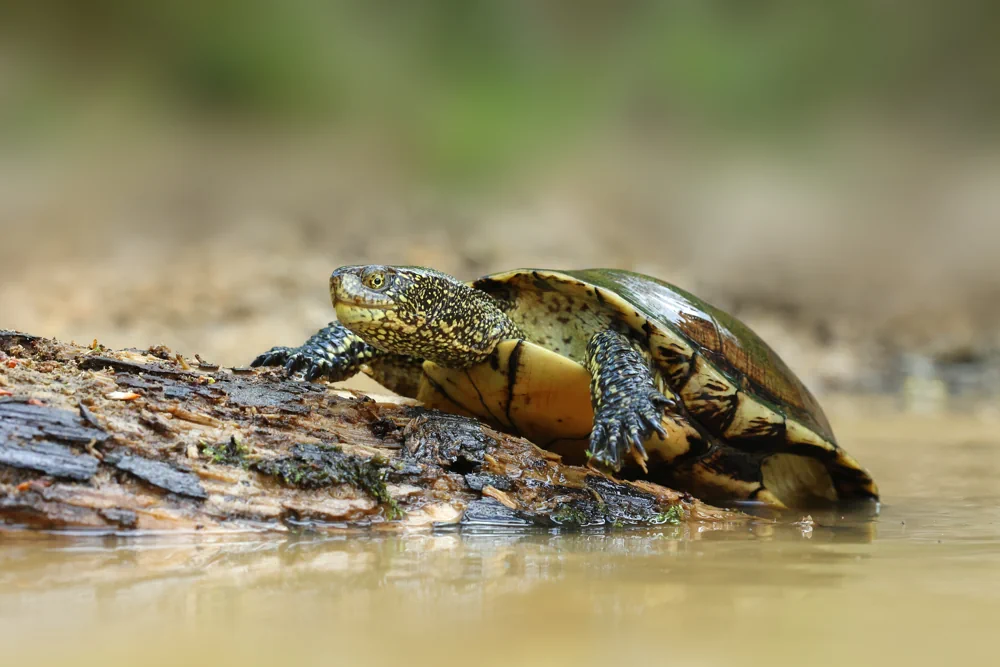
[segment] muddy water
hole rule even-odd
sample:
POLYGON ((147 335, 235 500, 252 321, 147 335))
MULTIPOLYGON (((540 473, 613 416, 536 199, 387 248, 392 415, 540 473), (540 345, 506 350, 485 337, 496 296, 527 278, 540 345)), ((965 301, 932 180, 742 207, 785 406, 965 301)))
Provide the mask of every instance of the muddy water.
POLYGON ((268 665, 453 664, 890 665, 998 665, 996 640, 1000 618, 1000 423, 947 418, 923 419, 897 417, 891 420, 855 419, 839 427, 841 437, 879 478, 886 501, 878 519, 814 515, 815 522, 751 527, 734 533, 700 532, 684 527, 585 535, 441 533, 432 535, 277 539, 248 536, 238 538, 184 537, 130 539, 45 537, 22 534, 0 536, 0 643, 4 665, 268 665))

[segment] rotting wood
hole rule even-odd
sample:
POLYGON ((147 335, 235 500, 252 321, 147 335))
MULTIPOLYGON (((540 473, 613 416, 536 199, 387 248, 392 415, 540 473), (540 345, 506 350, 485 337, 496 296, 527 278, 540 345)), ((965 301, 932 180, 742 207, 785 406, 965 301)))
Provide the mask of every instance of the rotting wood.
POLYGON ((83 347, 10 331, 0 331, 0 486, 0 526, 110 531, 331 529, 340 527, 427 528, 454 525, 479 528, 590 527, 675 523, 700 530, 745 527, 748 516, 707 506, 687 495, 648 483, 621 482, 586 468, 565 465, 555 456, 524 440, 494 431, 473 420, 427 410, 405 399, 369 396, 320 384, 294 381, 273 370, 223 370, 209 364, 183 367, 166 349, 110 351, 99 346, 83 347), (120 401, 118 392, 137 393, 139 398, 120 401))

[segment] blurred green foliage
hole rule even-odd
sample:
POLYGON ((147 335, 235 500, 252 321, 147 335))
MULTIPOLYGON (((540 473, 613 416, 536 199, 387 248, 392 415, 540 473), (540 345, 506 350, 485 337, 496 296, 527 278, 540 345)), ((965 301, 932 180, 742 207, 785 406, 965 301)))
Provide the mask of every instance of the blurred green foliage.
POLYGON ((935 119, 949 129, 991 126, 1000 97, 1000 3, 983 0, 946 3, 912 0, 805 2, 789 0, 741 1, 442 0, 437 2, 283 0, 161 0, 10 0, 0 5, 0 121, 5 133, 48 132, 90 105, 124 104, 154 117, 176 117, 375 132, 407 148, 428 167, 444 173, 496 170, 534 151, 551 150, 595 132, 641 126, 749 133, 808 126, 835 114, 902 114, 935 119))

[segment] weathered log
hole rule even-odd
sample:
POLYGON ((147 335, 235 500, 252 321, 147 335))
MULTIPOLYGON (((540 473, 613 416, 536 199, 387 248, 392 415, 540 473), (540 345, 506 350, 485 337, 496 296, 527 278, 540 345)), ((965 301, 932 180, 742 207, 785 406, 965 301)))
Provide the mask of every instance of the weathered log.
POLYGON ((224 369, 204 363, 190 365, 164 348, 112 351, 97 345, 83 347, 9 331, 0 331, 0 526, 111 531, 190 530, 278 530, 342 527, 599 527, 699 522, 699 528, 723 529, 745 525, 748 517, 708 506, 687 495, 649 483, 618 481, 596 471, 562 464, 559 458, 521 439, 494 431, 475 421, 424 409, 405 398, 379 397, 288 379, 275 370, 224 369))

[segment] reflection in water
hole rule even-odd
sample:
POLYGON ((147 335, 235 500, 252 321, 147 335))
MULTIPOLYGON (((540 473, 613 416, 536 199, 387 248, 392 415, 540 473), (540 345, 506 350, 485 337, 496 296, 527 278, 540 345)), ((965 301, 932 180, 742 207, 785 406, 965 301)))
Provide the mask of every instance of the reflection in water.
POLYGON ((943 447, 935 438, 885 447, 885 440, 851 447, 872 466, 887 496, 879 518, 829 513, 784 517, 780 524, 755 523, 735 533, 686 527, 590 534, 512 533, 447 533, 402 536, 230 537, 67 538, 20 533, 0 536, 0 635, 6 664, 148 665, 207 664, 516 664, 633 661, 701 665, 760 664, 940 664, 943 660, 983 664, 1000 608, 1000 496, 995 483, 1000 467, 1000 448, 981 439, 943 447))

